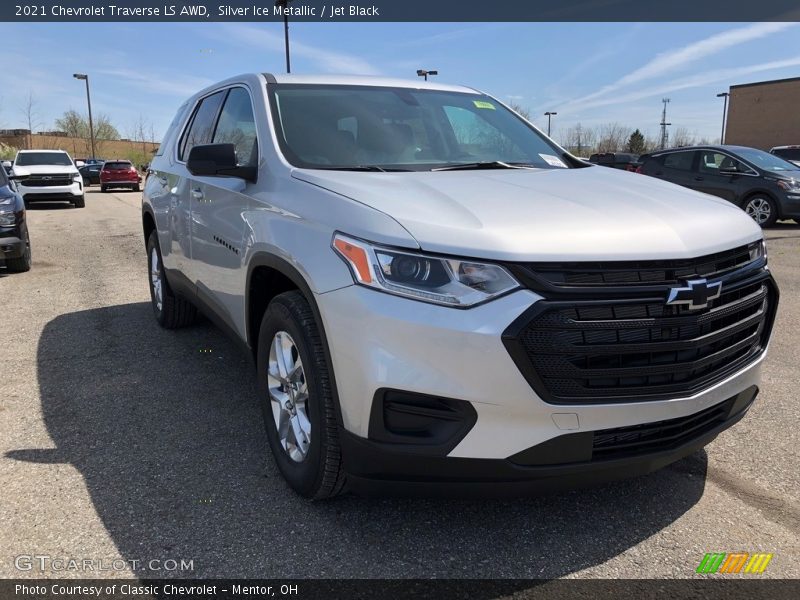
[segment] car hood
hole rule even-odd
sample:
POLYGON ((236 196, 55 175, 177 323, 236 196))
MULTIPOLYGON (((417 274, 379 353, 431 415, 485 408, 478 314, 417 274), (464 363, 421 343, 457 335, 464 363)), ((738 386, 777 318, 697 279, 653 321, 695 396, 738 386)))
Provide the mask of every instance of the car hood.
MULTIPOLYGON (((71 165, 32 165, 28 166, 24 165, 20 165, 20 168, 25 170, 31 174, 78 174, 78 169, 71 165)), ((16 171, 16 165, 12 170, 16 171)))
MULTIPOLYGON (((760 228, 741 210, 726 201, 643 175, 598 167, 577 169, 464 171, 383 173, 312 170, 295 170, 292 176, 362 203, 395 218, 417 241, 421 249, 434 252, 509 261, 562 260, 614 260, 684 258, 706 255, 762 238, 760 228)), ((346 223, 339 227, 346 233, 346 223)))

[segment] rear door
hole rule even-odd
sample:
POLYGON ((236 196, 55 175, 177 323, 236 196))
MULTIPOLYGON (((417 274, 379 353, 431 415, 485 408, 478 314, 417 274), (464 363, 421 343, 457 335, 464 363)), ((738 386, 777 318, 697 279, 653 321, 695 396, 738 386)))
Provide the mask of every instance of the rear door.
POLYGON ((697 152, 695 151, 679 151, 662 154, 654 157, 648 160, 645 174, 660 178, 673 183, 687 187, 692 187, 694 177, 693 168, 697 152))
POLYGON ((179 258, 180 270, 193 284, 197 281, 197 264, 193 259, 194 250, 192 245, 194 228, 203 226, 195 221, 196 215, 192 211, 194 204, 191 191, 198 187, 193 177, 186 168, 186 160, 193 146, 211 143, 214 127, 227 90, 223 90, 204 97, 196 104, 192 115, 178 142, 175 169, 176 176, 170 190, 172 198, 171 215, 171 229, 173 248, 179 258))

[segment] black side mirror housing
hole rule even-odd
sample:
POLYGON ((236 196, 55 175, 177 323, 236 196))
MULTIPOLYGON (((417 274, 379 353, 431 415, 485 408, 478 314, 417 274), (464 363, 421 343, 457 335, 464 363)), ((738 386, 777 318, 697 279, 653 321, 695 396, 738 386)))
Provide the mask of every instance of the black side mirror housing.
POLYGON ((252 166, 238 166, 234 144, 208 144, 194 146, 190 151, 187 161, 187 168, 192 175, 201 176, 228 176, 241 178, 254 183, 257 178, 257 168, 252 166))

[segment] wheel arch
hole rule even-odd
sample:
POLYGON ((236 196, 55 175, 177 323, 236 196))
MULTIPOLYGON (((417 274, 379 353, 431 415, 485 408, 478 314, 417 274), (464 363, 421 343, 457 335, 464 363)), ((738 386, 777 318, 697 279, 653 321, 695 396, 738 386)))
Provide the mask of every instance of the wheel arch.
POLYGON ((308 302, 319 330, 329 371, 339 427, 344 429, 334 367, 324 325, 315 296, 310 286, 298 269, 281 257, 265 252, 258 252, 251 257, 248 266, 245 294, 245 325, 247 338, 246 342, 254 360, 257 364, 258 334, 264 313, 272 298, 285 291, 298 290, 308 302), (261 288, 259 284, 273 284, 269 289, 261 288))
POLYGON ((757 188, 748 191, 747 193, 743 195, 740 205, 740 208, 745 209, 748 201, 754 197, 761 196, 766 196, 773 201, 778 211, 779 219, 782 215, 781 204, 773 191, 763 188, 757 188))
POLYGON ((152 211, 149 207, 143 208, 142 219, 142 224, 143 230, 144 240, 145 246, 151 234, 156 228, 156 223, 155 218, 152 211))

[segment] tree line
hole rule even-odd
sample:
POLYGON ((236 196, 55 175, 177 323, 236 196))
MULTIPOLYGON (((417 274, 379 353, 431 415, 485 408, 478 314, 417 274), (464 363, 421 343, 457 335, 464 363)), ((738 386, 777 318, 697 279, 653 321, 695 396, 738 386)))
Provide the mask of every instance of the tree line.
MULTIPOLYGON (((60 133, 71 139, 73 156, 86 152, 87 145, 80 140, 90 140, 89 116, 73 108, 70 108, 54 121, 54 131, 47 133, 60 133)), ((125 138, 134 143, 126 156, 118 157, 130 159, 134 164, 141 165, 149 163, 153 155, 148 150, 148 144, 157 143, 154 123, 140 114, 137 120, 127 128, 125 138)), ((123 137, 107 113, 93 113, 92 123, 95 142, 95 155, 102 157, 109 141, 120 141, 123 137)), ((38 101, 30 90, 19 108, 28 132, 25 147, 30 149, 33 145, 33 136, 37 131, 41 132, 44 125, 40 115, 38 101)), ((4 143, 0 148, 0 154, 3 159, 13 159, 18 149, 4 143)))

